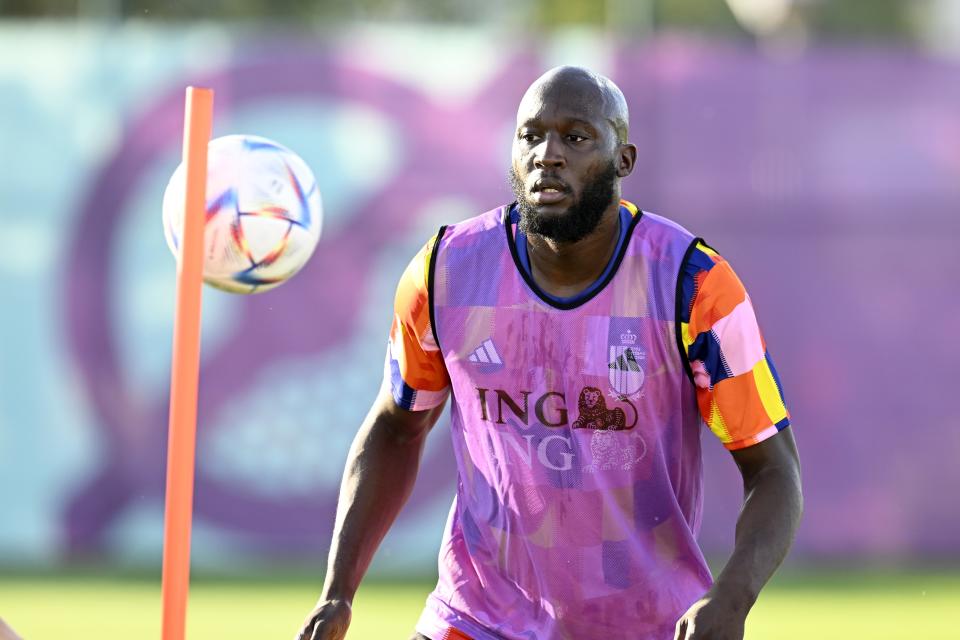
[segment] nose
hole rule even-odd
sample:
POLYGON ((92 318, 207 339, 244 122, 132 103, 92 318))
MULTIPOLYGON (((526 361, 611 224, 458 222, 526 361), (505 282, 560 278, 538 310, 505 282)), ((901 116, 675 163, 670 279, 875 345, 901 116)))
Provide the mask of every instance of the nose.
POLYGON ((566 162, 562 142, 559 136, 552 133, 548 133, 540 144, 534 149, 534 166, 538 169, 559 169, 565 167, 566 162))

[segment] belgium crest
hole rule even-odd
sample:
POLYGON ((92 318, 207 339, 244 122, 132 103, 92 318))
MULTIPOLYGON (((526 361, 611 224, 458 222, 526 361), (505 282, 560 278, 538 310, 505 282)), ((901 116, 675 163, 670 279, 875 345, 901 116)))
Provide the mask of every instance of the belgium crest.
POLYGON ((622 344, 609 346, 608 378, 612 391, 623 397, 631 397, 640 392, 644 384, 645 376, 643 365, 645 364, 646 355, 644 351, 635 345, 637 335, 628 330, 620 336, 622 344))

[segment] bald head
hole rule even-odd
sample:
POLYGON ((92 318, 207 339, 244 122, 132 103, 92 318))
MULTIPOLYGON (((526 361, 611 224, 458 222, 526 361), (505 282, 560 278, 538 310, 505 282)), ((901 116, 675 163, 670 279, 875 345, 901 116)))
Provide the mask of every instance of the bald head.
POLYGON ((517 127, 512 146, 511 186, 517 198, 521 227, 528 233, 566 243, 575 243, 592 233, 603 219, 615 222, 619 213, 620 181, 632 172, 637 154, 636 146, 628 142, 628 108, 623 94, 613 82, 584 68, 564 66, 550 70, 535 81, 522 98, 517 115, 517 127))
POLYGON ((584 111, 607 121, 612 128, 617 142, 622 144, 627 142, 629 125, 629 112, 625 97, 617 85, 608 78, 583 67, 571 66, 560 66, 549 70, 532 83, 522 98, 518 112, 518 119, 529 113, 535 106, 554 104, 561 102, 572 104, 584 111))

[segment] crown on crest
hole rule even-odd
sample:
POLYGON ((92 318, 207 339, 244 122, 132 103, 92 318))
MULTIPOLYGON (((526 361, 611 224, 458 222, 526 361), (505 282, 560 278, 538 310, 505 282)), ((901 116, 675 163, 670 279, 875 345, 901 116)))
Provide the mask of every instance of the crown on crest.
POLYGON ((621 334, 620 338, 623 345, 632 345, 636 343, 637 336, 628 329, 627 332, 621 334))

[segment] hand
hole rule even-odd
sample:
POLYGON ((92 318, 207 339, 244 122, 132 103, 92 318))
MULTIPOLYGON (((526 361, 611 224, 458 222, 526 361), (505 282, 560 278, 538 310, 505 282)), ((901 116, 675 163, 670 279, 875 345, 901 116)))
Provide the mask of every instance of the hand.
POLYGON ((295 640, 344 640, 352 617, 352 612, 350 603, 344 600, 328 600, 320 602, 307 618, 299 633, 295 636, 295 640))
POLYGON ((747 611, 741 611, 736 607, 723 602, 721 598, 708 594, 692 605, 678 621, 676 625, 675 640, 743 640, 747 611))

